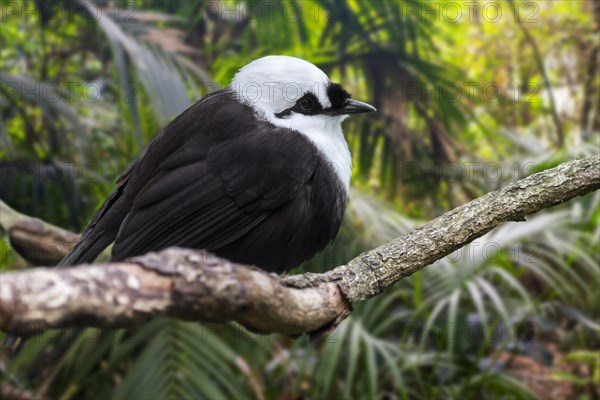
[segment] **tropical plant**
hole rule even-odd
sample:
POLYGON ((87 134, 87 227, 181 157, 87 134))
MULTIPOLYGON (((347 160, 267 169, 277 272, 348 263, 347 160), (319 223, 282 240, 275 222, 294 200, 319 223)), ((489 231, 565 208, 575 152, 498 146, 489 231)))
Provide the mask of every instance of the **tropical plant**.
MULTIPOLYGON (((302 266, 302 270, 321 272, 413 229, 450 208, 520 177, 597 150, 599 125, 597 93, 600 83, 597 71, 599 9, 590 2, 532 2, 542 22, 523 26, 510 17, 491 24, 484 17, 465 25, 430 18, 440 11, 435 4, 422 0, 386 2, 285 0, 281 2, 64 2, 28 2, 38 17, 20 21, 19 15, 4 10, 0 54, 0 150, 1 198, 23 212, 79 231, 113 187, 116 178, 167 121, 203 95, 226 84, 241 65, 262 55, 277 53, 308 58, 351 89, 355 97, 368 99, 380 109, 379 114, 347 125, 346 130, 355 163, 351 200, 340 236, 327 250, 302 266), (501 88, 498 102, 481 95, 450 102, 452 85, 473 81, 501 88)), ((101 332, 97 330, 52 331, 31 339, 19 355, 1 359, 2 381, 40 398, 441 398, 535 398, 499 355, 508 353, 547 363, 550 342, 571 353, 569 358, 592 369, 588 377, 554 370, 554 375, 592 397, 591 382, 599 370, 591 360, 599 348, 599 236, 600 195, 594 194, 521 222, 509 223, 409 278, 381 296, 359 305, 345 322, 318 342, 251 333, 235 324, 214 325, 158 319, 135 329, 101 332)), ((501 2, 504 15, 511 15, 521 3, 501 2)), ((21 261, 6 257, 5 269, 21 261)))

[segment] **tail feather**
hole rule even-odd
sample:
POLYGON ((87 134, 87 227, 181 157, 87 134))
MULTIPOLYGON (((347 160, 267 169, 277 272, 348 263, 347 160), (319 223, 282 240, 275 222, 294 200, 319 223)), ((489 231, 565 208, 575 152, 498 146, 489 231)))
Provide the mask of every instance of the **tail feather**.
POLYGON ((57 267, 66 267, 84 263, 92 263, 104 249, 114 241, 118 233, 121 223, 130 210, 131 205, 124 191, 128 181, 125 178, 111 194, 96 213, 86 228, 72 252, 59 263, 57 267))
POLYGON ((104 249, 110 245, 114 241, 116 234, 107 233, 95 234, 95 230, 86 231, 82 236, 81 240, 77 243, 72 252, 63 259, 56 267, 61 268, 87 263, 92 263, 104 249))

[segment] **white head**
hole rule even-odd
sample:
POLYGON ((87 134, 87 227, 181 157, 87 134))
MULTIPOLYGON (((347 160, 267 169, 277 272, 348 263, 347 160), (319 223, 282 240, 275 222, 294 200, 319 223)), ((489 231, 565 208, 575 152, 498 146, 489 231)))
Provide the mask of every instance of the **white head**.
POLYGON ((230 88, 238 95, 238 100, 254 109, 258 117, 266 120, 275 125, 291 129, 304 135, 311 140, 330 162, 345 186, 347 190, 351 173, 351 159, 347 144, 343 136, 341 123, 349 114, 375 111, 374 107, 350 98, 350 94, 339 85, 331 82, 325 73, 312 64, 304 60, 287 56, 268 56, 256 60, 241 68, 232 81, 230 88))

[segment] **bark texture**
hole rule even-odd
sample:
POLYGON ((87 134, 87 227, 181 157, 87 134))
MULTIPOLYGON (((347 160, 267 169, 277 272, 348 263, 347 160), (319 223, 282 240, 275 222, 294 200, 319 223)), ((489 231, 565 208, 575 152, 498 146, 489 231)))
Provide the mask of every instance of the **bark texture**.
MULTIPOLYGON (((36 266, 50 266, 58 264, 61 260, 69 254, 79 239, 81 235, 50 224, 39 219, 22 214, 11 208, 0 199, 0 229, 7 232, 10 244, 17 254, 30 263, 36 266)), ((106 261, 110 259, 110 246, 96 259, 100 261, 106 261)), ((0 258, 3 262, 8 254, 0 254, 0 258)))
POLYGON ((49 224, 38 219, 21 214, 9 207, 4 202, 0 200, 0 227, 8 233, 10 243, 14 250, 25 259, 34 265, 52 265, 56 264, 64 258, 70 251, 79 238, 78 234, 71 232, 49 224))
POLYGON ((235 264, 205 252, 174 248, 132 259, 121 263, 84 265, 66 269, 41 268, 33 270, 2 273, 0 277, 0 328, 5 332, 19 334, 38 332, 46 329, 79 326, 92 326, 106 328, 132 327, 158 316, 169 316, 185 320, 212 322, 236 321, 252 330, 260 332, 274 332, 295 336, 305 333, 319 335, 334 327, 351 312, 352 305, 378 295, 402 279, 449 254, 506 221, 524 221, 526 215, 561 203, 600 188, 600 154, 562 164, 555 168, 538 173, 456 208, 412 232, 365 253, 346 264, 326 273, 280 277, 249 266, 235 264))

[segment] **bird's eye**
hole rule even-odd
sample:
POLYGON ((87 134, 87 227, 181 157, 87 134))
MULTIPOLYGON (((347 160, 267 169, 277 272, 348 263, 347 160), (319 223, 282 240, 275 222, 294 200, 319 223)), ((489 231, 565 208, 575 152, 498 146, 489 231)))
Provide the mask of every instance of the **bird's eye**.
POLYGON ((307 111, 309 111, 313 109, 315 105, 314 100, 309 97, 305 97, 301 99, 300 98, 299 104, 302 110, 307 111))

